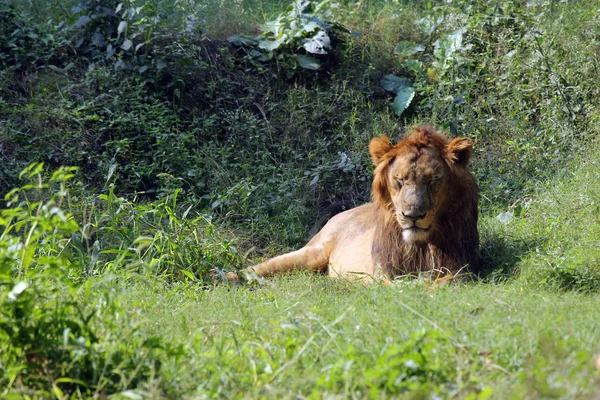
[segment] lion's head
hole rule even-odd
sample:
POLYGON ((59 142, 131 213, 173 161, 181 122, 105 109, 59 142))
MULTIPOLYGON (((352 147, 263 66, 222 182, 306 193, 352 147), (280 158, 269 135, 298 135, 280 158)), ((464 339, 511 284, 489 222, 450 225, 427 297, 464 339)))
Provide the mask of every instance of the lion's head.
MULTIPOLYGON (((372 193, 373 199, 384 218, 386 231, 382 233, 382 237, 409 246, 430 246, 430 251, 434 253, 446 254, 450 251, 460 253, 457 262, 469 262, 470 256, 475 254, 478 241, 477 228, 477 211, 478 189, 474 177, 467 169, 474 145, 470 139, 460 138, 450 140, 430 127, 417 127, 413 133, 393 146, 386 136, 373 139, 368 147, 375 167, 372 193), (470 243, 459 243, 466 240, 470 243), (466 244, 470 249, 463 248, 466 244)), ((378 243, 377 247, 388 246, 399 246, 399 243, 378 243)))

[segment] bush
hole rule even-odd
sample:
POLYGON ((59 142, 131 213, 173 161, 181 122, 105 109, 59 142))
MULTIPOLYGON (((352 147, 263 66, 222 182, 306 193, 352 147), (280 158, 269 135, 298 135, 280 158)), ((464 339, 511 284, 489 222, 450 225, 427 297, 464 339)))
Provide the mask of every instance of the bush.
MULTIPOLYGON (((75 168, 62 168, 54 172, 46 184, 42 178, 43 164, 34 164, 22 172, 31 182, 7 194, 6 199, 10 208, 2 210, 0 216, 0 352, 0 392, 3 397, 19 394, 28 396, 57 397, 78 393, 87 396, 119 392, 138 387, 154 380, 160 369, 160 359, 179 356, 182 349, 163 343, 160 338, 151 336, 139 337, 109 286, 88 276, 97 270, 98 254, 89 254, 81 240, 82 230, 72 214, 62 210, 69 200, 66 184, 73 176, 75 168), (121 340, 113 341, 117 334, 121 340)), ((162 388, 167 394, 170 389, 168 382, 162 382, 162 388)), ((105 249, 109 253, 115 253, 114 249, 105 249)))

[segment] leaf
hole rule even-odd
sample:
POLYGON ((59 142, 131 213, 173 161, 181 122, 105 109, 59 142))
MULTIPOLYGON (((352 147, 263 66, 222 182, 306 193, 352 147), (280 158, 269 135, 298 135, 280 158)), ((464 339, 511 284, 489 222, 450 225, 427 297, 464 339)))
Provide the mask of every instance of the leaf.
POLYGON ((393 105, 394 111, 399 117, 403 113, 410 104, 415 95, 414 88, 410 87, 406 87, 398 92, 394 100, 393 105))
POLYGON ((115 10, 112 9, 107 7, 103 7, 101 8, 104 14, 115 18, 116 14, 115 10))
POLYGON ((333 29, 345 32, 350 34, 355 37, 360 35, 360 33, 352 30, 346 26, 338 22, 334 22, 332 26, 333 29))
POLYGON ((133 400, 143 400, 144 396, 138 393, 137 391, 133 390, 128 390, 118 393, 116 393, 116 395, 133 400))
POLYGON ((281 17, 278 18, 278 19, 264 23, 261 27, 263 37, 267 37, 270 33, 275 39, 279 36, 282 25, 280 21, 281 21, 281 17))
POLYGON ((463 35, 467 30, 464 28, 460 28, 434 43, 435 50, 434 51, 434 56, 439 60, 435 64, 439 69, 444 70, 448 67, 448 62, 454 57, 454 53, 461 48, 463 35))
POLYGON ((392 74, 388 74, 383 77, 380 82, 381 87, 387 91, 394 93, 398 93, 405 88, 412 86, 412 81, 408 78, 401 78, 396 76, 392 74))
POLYGON ((397 44, 394 50, 394 54, 403 57, 408 57, 412 55, 425 50, 425 46, 419 44, 415 42, 409 41, 402 41, 397 44))
POLYGON ((421 75, 426 72, 423 66, 423 65, 420 61, 416 60, 409 60, 404 63, 405 67, 416 75, 421 75))
POLYGON ((99 47, 101 47, 104 45, 105 41, 105 37, 99 32, 95 32, 92 36, 91 40, 93 44, 99 47))
POLYGON ((253 39, 240 36, 236 35, 234 35, 227 38, 228 42, 229 42, 237 46, 244 46, 242 45, 252 46, 257 44, 257 41, 253 39))
POLYGON ((12 301, 16 300, 17 296, 21 294, 22 292, 26 290, 29 285, 28 283, 24 282, 20 282, 15 285, 11 291, 7 296, 8 300, 12 301))
POLYGON ((79 28, 80 28, 84 26, 91 21, 91 18, 89 16, 85 15, 81 17, 80 17, 76 23, 75 22, 74 27, 79 28))
POLYGON ((329 37, 324 31, 320 31, 311 38, 304 41, 303 46, 309 53, 318 54, 327 54, 326 48, 328 50, 331 46, 331 42, 329 37))
MULTIPOLYGON (((310 33, 320 28, 320 26, 317 22, 313 21, 311 21, 309 22, 303 26, 302 30, 306 32, 306 33, 310 33)), ((297 35, 295 36, 300 36, 302 35, 302 31, 299 31, 297 35)))
POLYGON ((184 269, 180 269, 180 273, 181 272, 188 278, 193 281, 195 278, 193 274, 189 271, 184 269))
POLYGON ((269 51, 271 51, 275 50, 281 46, 285 41, 287 39, 287 35, 283 35, 280 39, 274 41, 268 40, 263 40, 259 42, 259 48, 269 51))
POLYGON ((319 180, 319 176, 318 174, 314 176, 312 180, 311 180, 309 184, 310 186, 314 186, 319 180))
POLYGON ((300 67, 311 70, 318 70, 320 67, 320 62, 315 58, 311 56, 307 55, 298 55, 297 54, 296 59, 300 67))
POLYGON ((423 18, 416 21, 415 22, 415 23, 420 31, 427 36, 431 35, 437 28, 438 26, 431 16, 428 16, 423 18))
POLYGON ((117 29, 119 35, 124 32, 127 28, 127 21, 124 21, 124 20, 120 22, 117 29))
POLYGON ((133 45, 133 42, 130 40, 128 39, 124 41, 121 47, 122 49, 126 51, 130 49, 133 45))

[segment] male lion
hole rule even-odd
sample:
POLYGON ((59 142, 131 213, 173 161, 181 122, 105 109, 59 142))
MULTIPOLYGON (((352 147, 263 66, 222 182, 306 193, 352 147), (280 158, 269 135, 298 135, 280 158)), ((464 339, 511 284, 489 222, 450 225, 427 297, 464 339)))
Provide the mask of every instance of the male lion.
MULTIPOLYGON (((261 277, 296 269, 303 269, 326 272, 333 277, 371 278, 384 276, 391 278, 401 275, 428 272, 438 275, 455 274, 466 266, 474 267, 478 260, 477 208, 479 191, 475 178, 467 169, 472 152, 472 140, 464 138, 449 139, 428 126, 414 128, 413 133, 393 146, 385 135, 370 142, 369 151, 375 167, 372 189, 372 202, 336 215, 301 249, 271 259, 243 271, 247 273, 253 271, 261 277)), ((228 278, 236 281, 237 273, 229 273, 228 278)))

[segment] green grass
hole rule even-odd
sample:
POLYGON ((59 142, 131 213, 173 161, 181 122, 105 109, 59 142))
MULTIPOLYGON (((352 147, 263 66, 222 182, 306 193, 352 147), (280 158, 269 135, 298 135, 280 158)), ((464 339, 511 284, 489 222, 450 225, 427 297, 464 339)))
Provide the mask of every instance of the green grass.
POLYGON ((162 372, 179 377, 180 389, 187 394, 218 393, 224 396, 283 398, 332 396, 338 398, 391 397, 415 398, 435 393, 442 398, 492 395, 491 398, 596 398, 600 381, 600 372, 592 365, 600 350, 600 301, 598 279, 600 173, 598 151, 592 151, 578 163, 574 163, 564 177, 549 183, 518 209, 511 209, 512 220, 504 225, 494 216, 484 217, 482 251, 493 272, 482 281, 442 285, 420 280, 400 280, 391 287, 356 285, 322 276, 298 273, 270 280, 261 286, 218 285, 206 290, 184 283, 166 289, 159 283, 122 286, 126 299, 122 305, 136 315, 140 332, 161 337, 167 342, 188 348, 190 356, 162 372), (407 371, 406 360, 418 361, 421 354, 414 351, 425 342, 431 346, 424 351, 426 361, 412 376, 415 386, 388 384, 407 371))
POLYGON ((391 397, 416 398, 430 390, 443 397, 465 397, 470 393, 486 393, 490 388, 494 398, 588 398, 597 393, 600 373, 593 368, 593 356, 600 351, 599 336, 600 298, 572 293, 562 294, 536 290, 524 285, 451 284, 438 289, 416 281, 399 282, 390 287, 367 287, 335 281, 326 277, 299 274, 274 280, 257 289, 220 286, 206 291, 183 285, 164 290, 161 286, 140 284, 127 288, 126 308, 137 314, 140 332, 160 336, 167 342, 183 345, 189 352, 177 365, 166 365, 163 372, 177 378, 181 389, 187 394, 218 393, 225 397, 295 398, 301 396, 345 398, 391 397), (405 368, 401 365, 411 358, 417 362, 415 337, 427 332, 432 348, 428 350, 421 374, 431 386, 417 385, 403 394, 384 384, 388 379, 395 380, 405 368), (406 345, 410 348, 394 353, 388 349, 406 345), (394 359, 401 361, 399 367, 389 368, 394 359))
POLYGON ((578 157, 579 162, 574 162, 558 177, 540 186, 536 194, 525 198, 512 206, 506 211, 484 218, 481 225, 483 238, 482 251, 490 257, 489 261, 494 270, 492 274, 498 277, 506 274, 535 287, 550 289, 596 292, 600 289, 600 184, 600 155, 597 145, 578 157))

